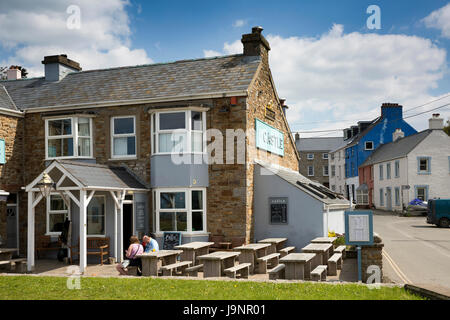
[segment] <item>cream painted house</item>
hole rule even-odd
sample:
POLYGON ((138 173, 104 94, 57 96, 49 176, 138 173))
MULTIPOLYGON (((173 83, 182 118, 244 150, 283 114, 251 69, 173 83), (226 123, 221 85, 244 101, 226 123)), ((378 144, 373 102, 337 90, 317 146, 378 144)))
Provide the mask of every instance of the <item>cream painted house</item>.
POLYGON ((450 138, 443 130, 443 119, 436 113, 429 121, 429 129, 428 129, 404 138, 401 131, 395 131, 393 142, 380 146, 360 167, 373 166, 373 203, 375 207, 387 210, 402 211, 402 204, 406 206, 412 199, 419 198, 425 201, 434 198, 450 198, 450 138))

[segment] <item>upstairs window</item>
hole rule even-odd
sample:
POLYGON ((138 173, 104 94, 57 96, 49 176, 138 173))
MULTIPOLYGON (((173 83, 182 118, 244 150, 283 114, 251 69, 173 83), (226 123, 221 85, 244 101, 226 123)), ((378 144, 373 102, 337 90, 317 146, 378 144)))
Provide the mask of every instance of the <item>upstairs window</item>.
POLYGON ((308 176, 314 176, 314 167, 312 166, 308 166, 307 170, 308 168, 308 176))
POLYGON ((391 179, 391 163, 387 163, 386 166, 386 179, 391 179))
POLYGON ((383 165, 379 165, 379 180, 383 180, 383 165))
POLYGON ((335 167, 335 165, 332 165, 331 168, 331 176, 334 177, 335 177, 336 172, 335 167))
POLYGON ((323 153, 322 155, 322 159, 327 160, 328 158, 328 153, 323 153))
POLYGON ((111 137, 112 141, 111 146, 112 154, 112 158, 119 158, 136 157, 136 121, 134 116, 122 116, 118 117, 113 117, 111 120, 111 137))
POLYGON ((314 158, 314 154, 308 153, 307 156, 308 161, 309 160, 313 160, 314 158))
POLYGON ((329 176, 329 170, 328 166, 323 166, 323 176, 329 176))
POLYGON ((365 144, 365 150, 372 150, 374 149, 374 145, 372 141, 366 141, 365 144))
POLYGON ((206 149, 205 139, 203 137, 206 130, 205 113, 200 111, 187 110, 185 111, 159 112, 152 115, 152 154, 190 153, 204 153, 206 149))
POLYGON ((68 118, 46 119, 45 129, 46 139, 46 153, 47 159, 64 158, 74 158, 81 157, 88 158, 92 157, 92 122, 91 118, 79 117, 70 117, 68 118))
POLYGON ((395 166, 394 170, 395 178, 399 178, 400 176, 400 162, 401 161, 397 160, 394 165, 395 166))
POLYGON ((431 157, 418 157, 418 173, 421 174, 431 174, 431 157))

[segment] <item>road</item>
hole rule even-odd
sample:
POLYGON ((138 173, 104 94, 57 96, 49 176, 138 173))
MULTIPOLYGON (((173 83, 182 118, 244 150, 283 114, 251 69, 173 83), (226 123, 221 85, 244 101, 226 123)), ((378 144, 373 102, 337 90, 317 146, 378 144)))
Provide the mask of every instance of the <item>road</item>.
POLYGON ((375 213, 374 218, 374 231, 380 235, 385 245, 383 259, 383 265, 384 275, 394 282, 401 283, 408 283, 420 286, 441 292, 450 295, 450 228, 442 229, 426 223, 426 217, 401 217, 389 215, 379 215, 375 213))

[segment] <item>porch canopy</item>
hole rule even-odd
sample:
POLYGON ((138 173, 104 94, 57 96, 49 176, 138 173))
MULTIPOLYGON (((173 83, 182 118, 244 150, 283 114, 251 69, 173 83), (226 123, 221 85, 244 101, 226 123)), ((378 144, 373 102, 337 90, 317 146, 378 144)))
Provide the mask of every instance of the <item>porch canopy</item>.
POLYGON ((143 182, 125 167, 112 167, 84 162, 63 160, 55 160, 32 182, 26 186, 25 190, 28 194, 28 222, 27 265, 28 271, 33 271, 35 263, 35 207, 41 201, 43 197, 37 185, 42 179, 46 172, 54 182, 53 192, 58 192, 68 207, 70 207, 70 199, 79 207, 80 267, 80 272, 84 272, 87 265, 87 207, 94 195, 96 191, 109 192, 115 204, 114 209, 114 238, 115 248, 114 255, 117 261, 122 261, 123 255, 122 227, 123 223, 122 207, 126 192, 131 191, 149 191, 143 182))

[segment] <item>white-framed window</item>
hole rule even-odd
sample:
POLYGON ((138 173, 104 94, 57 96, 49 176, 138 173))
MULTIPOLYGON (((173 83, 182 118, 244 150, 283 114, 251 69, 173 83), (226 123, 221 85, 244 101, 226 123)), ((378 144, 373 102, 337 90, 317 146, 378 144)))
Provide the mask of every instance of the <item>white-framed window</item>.
POLYGON ((190 233, 202 233, 206 232, 206 188, 157 188, 154 193, 155 200, 156 232, 175 231, 190 233))
POLYGON ((328 166, 323 166, 323 176, 329 176, 329 170, 328 166))
POLYGON ((59 193, 52 193, 47 199, 47 212, 46 235, 58 235, 62 232, 65 219, 69 217, 69 210, 66 204, 63 199, 59 193))
POLYGON ((314 166, 308 166, 307 168, 308 176, 314 176, 314 166))
POLYGON ((365 144, 365 150, 373 150, 374 148, 374 146, 373 141, 366 141, 365 144))
POLYGON ((421 174, 431 174, 431 157, 417 157, 418 163, 418 173, 421 174))
POLYGON ((92 119, 88 117, 67 117, 63 118, 53 118, 45 120, 45 133, 46 137, 45 141, 46 145, 46 159, 67 158, 92 158, 92 119))
POLYGON ((357 200, 357 204, 362 205, 368 205, 369 203, 369 198, 368 191, 366 190, 357 190, 356 193, 357 200))
POLYGON ((119 116, 111 118, 111 158, 135 158, 137 154, 136 149, 136 120, 135 116, 119 116))
POLYGON ((103 195, 94 195, 88 205, 87 210, 87 236, 105 236, 106 232, 106 222, 105 215, 106 211, 105 209, 106 201, 106 197, 103 195))
POLYGON ((307 154, 307 159, 309 160, 313 160, 314 158, 314 154, 310 153, 307 154))
POLYGON ((322 159, 327 160, 329 158, 329 154, 327 153, 323 153, 322 155, 322 159))
POLYGON ((172 111, 157 112, 153 114, 151 122, 152 126, 152 154, 158 154, 187 153, 204 153, 206 150, 206 141, 205 137, 206 129, 206 112, 193 110, 178 110, 172 111))

